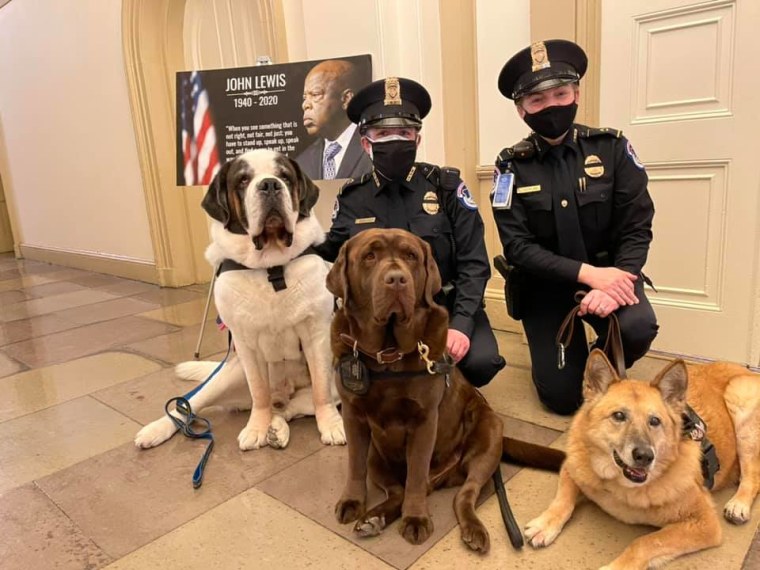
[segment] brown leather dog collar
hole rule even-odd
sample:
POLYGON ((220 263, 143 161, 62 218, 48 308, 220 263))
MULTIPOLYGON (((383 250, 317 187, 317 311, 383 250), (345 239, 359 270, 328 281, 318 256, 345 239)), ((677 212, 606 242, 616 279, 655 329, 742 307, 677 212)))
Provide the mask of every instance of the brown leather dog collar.
POLYGON ((355 352, 357 351, 376 360, 378 364, 389 364, 397 362, 403 359, 408 354, 398 350, 396 347, 390 347, 374 353, 365 350, 360 347, 357 340, 341 332, 340 338, 346 345, 352 348, 355 352))

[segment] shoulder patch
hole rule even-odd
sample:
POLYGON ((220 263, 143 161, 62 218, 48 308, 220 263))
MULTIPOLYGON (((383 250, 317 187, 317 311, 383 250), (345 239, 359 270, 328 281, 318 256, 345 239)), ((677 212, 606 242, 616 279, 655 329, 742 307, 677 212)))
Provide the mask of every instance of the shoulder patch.
POLYGON ((456 191, 457 198, 464 208, 473 211, 477 210, 477 205, 465 183, 462 181, 459 185, 456 191))
POLYGON ((637 168, 641 170, 646 170, 643 164, 638 157, 635 152, 630 141, 626 141, 625 150, 629 157, 637 168))

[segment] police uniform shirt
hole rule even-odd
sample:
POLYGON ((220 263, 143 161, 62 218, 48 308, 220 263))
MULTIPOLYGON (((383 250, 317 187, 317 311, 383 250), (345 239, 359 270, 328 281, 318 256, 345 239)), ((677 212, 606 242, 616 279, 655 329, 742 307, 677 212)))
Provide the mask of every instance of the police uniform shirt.
POLYGON ((389 182, 374 172, 364 175, 361 179, 350 181, 342 188, 336 201, 332 225, 325 242, 315 248, 327 261, 334 261, 343 243, 360 232, 372 228, 398 228, 408 230, 429 243, 441 274, 442 284, 453 284, 455 294, 450 323, 451 327, 471 337, 474 324, 473 315, 481 306, 486 283, 490 277, 490 268, 484 241, 484 226, 477 208, 463 182, 457 178, 456 189, 439 188, 440 168, 424 163, 416 163, 405 180, 389 182))
POLYGON ((643 166, 627 140, 617 130, 592 128, 574 124, 561 144, 566 148, 552 150, 552 146, 535 133, 515 147, 505 149, 497 156, 496 165, 499 172, 510 172, 514 174, 511 208, 492 207, 506 258, 511 263, 544 280, 576 282, 583 261, 596 266, 613 266, 637 275, 645 263, 652 236, 651 225, 655 209, 647 189, 648 178, 643 166), (560 229, 574 223, 576 232, 560 229), (532 152, 524 152, 528 142, 534 146, 532 152), (557 163, 559 155, 564 162, 561 169, 557 163))

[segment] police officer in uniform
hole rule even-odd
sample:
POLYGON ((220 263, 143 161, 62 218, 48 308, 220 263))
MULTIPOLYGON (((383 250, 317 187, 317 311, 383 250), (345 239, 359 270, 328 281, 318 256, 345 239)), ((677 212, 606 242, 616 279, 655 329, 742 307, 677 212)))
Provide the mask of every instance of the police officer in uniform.
POLYGON ((374 82, 357 93, 347 108, 348 117, 360 128, 362 146, 372 161, 374 169, 359 179, 350 181, 343 186, 336 201, 331 228, 324 243, 315 248, 327 261, 334 261, 342 244, 361 231, 371 228, 400 228, 411 232, 430 243, 444 286, 438 298, 450 311, 450 325, 447 341, 447 349, 469 382, 476 386, 486 385, 506 363, 499 354, 496 340, 483 307, 483 294, 491 272, 484 241, 484 226, 476 204, 456 169, 415 162, 422 121, 431 108, 430 96, 423 86, 409 79, 392 77, 374 82))
POLYGON ((579 46, 563 39, 538 42, 514 55, 503 67, 497 84, 503 96, 514 101, 519 115, 534 132, 527 138, 501 151, 497 157, 492 208, 507 262, 517 270, 509 272, 508 278, 517 281, 507 284, 508 308, 523 322, 531 355, 533 380, 542 403, 558 414, 573 414, 582 402, 582 378, 588 351, 582 331, 576 333, 566 354, 566 365, 560 370, 555 338, 564 317, 576 303, 574 293, 578 290, 588 291, 581 304, 581 315, 597 331, 600 347, 606 338, 607 315, 615 310, 620 322, 626 368, 646 353, 657 332, 656 317, 642 287, 647 279, 642 273, 652 236, 653 204, 647 189, 648 175, 626 138, 617 129, 593 128, 574 123, 579 97, 578 83, 587 69, 587 57, 579 46))

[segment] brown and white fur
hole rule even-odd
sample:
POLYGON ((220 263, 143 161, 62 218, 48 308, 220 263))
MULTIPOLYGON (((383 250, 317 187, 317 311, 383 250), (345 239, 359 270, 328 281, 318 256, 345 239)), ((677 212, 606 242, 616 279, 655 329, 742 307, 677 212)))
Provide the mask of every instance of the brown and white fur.
MULTIPOLYGON (((336 407, 338 397, 333 382, 329 331, 334 299, 325 286, 329 265, 316 255, 298 256, 310 246, 324 241, 324 232, 311 210, 318 198, 318 189, 295 162, 278 153, 262 149, 246 153, 225 164, 212 182, 202 204, 212 219, 210 230, 212 241, 206 251, 206 259, 215 267, 224 259, 231 259, 251 269, 226 271, 219 276, 214 287, 215 304, 221 318, 232 333, 235 353, 218 374, 189 400, 195 412, 213 405, 252 410, 247 424, 238 437, 240 449, 249 450, 268 445, 279 449, 289 443, 289 419, 305 415, 315 415, 322 443, 334 445, 346 444, 342 419, 336 407), (276 292, 268 279, 267 267, 283 265, 286 289, 276 292)), ((173 435, 177 429, 168 417, 163 417, 139 430, 134 443, 141 448, 155 447, 173 435)), ((177 366, 177 375, 188 379, 203 380, 215 368, 217 362, 186 362, 177 366)))
POLYGON ((657 531, 638 538, 605 568, 633 570, 656 567, 684 554, 721 544, 721 528, 710 493, 703 485, 700 443, 682 436, 681 414, 688 403, 705 422, 720 463, 713 490, 739 482, 738 490, 722 512, 729 522, 740 524, 749 521, 751 507, 760 487, 760 377, 737 364, 715 363, 687 368, 683 361, 677 360, 669 365, 651 382, 619 379, 603 353, 595 349, 588 358, 584 379, 584 404, 575 416, 568 434, 567 458, 560 472, 557 494, 547 510, 527 525, 526 536, 533 547, 547 546, 553 542, 572 515, 576 502, 585 497, 619 520, 632 524, 643 524, 659 527, 657 531))

